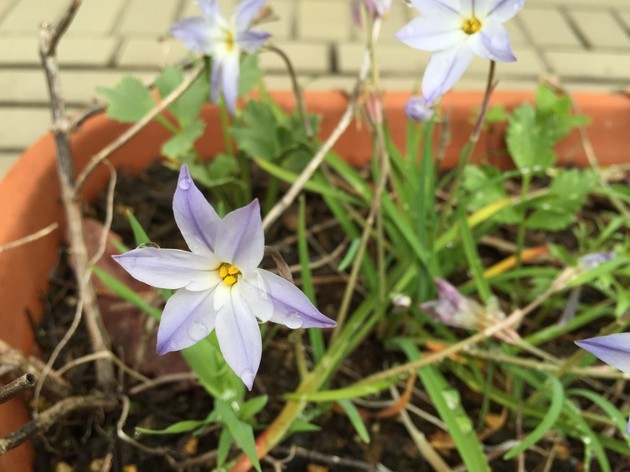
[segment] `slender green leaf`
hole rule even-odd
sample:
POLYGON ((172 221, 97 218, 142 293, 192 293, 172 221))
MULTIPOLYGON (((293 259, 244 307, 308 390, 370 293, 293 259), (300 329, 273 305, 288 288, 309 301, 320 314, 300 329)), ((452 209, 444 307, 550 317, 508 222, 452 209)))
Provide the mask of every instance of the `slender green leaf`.
MULTIPOLYGON (((517 445, 504 455, 504 459, 509 460, 528 449, 544 437, 547 432, 553 427, 563 411, 564 405, 564 390, 560 381, 552 375, 548 375, 548 382, 551 386, 550 396, 551 402, 546 414, 542 420, 529 435, 528 435, 517 445)), ((543 393, 549 390, 543 389, 543 393)))
POLYGON ((250 460, 258 472, 262 472, 259 460, 257 456, 254 432, 251 425, 240 420, 228 402, 220 399, 215 399, 215 408, 220 416, 221 422, 225 425, 236 442, 250 460))
POLYGON ((370 437, 364 422, 359 412, 355 406, 351 401, 347 400, 339 400, 337 403, 340 405, 348 417, 348 418, 355 429, 359 437, 364 443, 369 444, 370 442, 370 437))

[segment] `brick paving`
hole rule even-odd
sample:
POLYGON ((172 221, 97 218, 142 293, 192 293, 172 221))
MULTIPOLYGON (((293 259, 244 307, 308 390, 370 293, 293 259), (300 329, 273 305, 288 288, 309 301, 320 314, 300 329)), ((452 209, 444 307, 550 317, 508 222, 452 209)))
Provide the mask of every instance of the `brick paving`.
MULTIPOLYGON (((507 24, 515 53, 519 60, 514 64, 499 64, 498 73, 503 88, 533 88, 541 76, 552 74, 559 76, 570 89, 612 91, 627 88, 630 81, 630 0, 527 0, 524 10, 507 24)), ((77 109, 94 101, 94 88, 99 85, 111 86, 125 74, 132 73, 148 81, 163 67, 185 58, 187 53, 180 44, 168 37, 168 28, 176 19, 199 14, 193 0, 84 0, 76 19, 61 44, 59 52, 65 94, 71 108, 77 109)), ((0 179, 24 148, 48 128, 50 120, 46 106, 47 94, 37 52, 37 26, 42 20, 55 20, 70 0, 0 0, 0 147, 0 179)), ((274 35, 274 42, 290 55, 306 89, 349 89, 362 58, 363 33, 353 25, 349 7, 351 0, 267 0, 279 19, 263 27, 274 35)), ((430 54, 406 47, 395 40, 394 33, 417 13, 401 0, 394 0, 392 11, 383 25, 378 51, 384 88, 408 91, 420 76, 430 54)), ((290 86, 281 61, 273 54, 263 53, 260 64, 268 73, 269 88, 286 88, 290 86)), ((481 89, 488 63, 476 59, 458 85, 458 89, 481 89)), ((218 0, 225 11, 229 11, 237 0, 218 0)))

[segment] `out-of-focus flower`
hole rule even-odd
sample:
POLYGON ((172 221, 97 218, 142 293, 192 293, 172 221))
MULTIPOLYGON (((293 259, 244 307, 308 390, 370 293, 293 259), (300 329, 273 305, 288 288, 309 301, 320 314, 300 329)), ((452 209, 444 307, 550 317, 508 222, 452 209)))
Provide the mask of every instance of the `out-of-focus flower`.
MULTIPOLYGON (((438 299, 422 303, 419 307, 438 321, 446 325, 460 328, 482 330, 504 319, 505 315, 500 309, 495 299, 492 299, 488 307, 484 307, 475 301, 465 297, 452 285, 444 279, 436 278, 435 282, 437 287, 438 299)), ((498 338, 507 342, 513 343, 519 339, 518 334, 510 328, 506 329, 496 334, 498 338)))
POLYGON ((578 267, 582 270, 588 270, 593 269, 605 262, 607 262, 615 258, 615 253, 611 252, 601 252, 597 253, 593 253, 587 254, 583 256, 578 259, 578 267))
POLYGON ((222 15, 216 0, 197 0, 203 16, 183 19, 174 24, 171 28, 171 33, 188 48, 198 54, 212 56, 211 87, 212 100, 217 104, 220 91, 222 93, 229 111, 234 115, 238 91, 240 65, 239 61, 241 52, 255 53, 271 35, 268 33, 250 29, 250 25, 263 4, 266 0, 242 0, 238 6, 232 18, 228 22, 222 15))
MULTIPOLYGON (((588 351, 604 362, 620 370, 625 373, 630 373, 630 333, 620 333, 610 335, 590 338, 574 342, 580 347, 588 351)), ((630 421, 625 431, 630 434, 630 421)))
POLYGON ((408 118, 415 121, 421 122, 425 122, 431 119, 434 115, 434 111, 431 107, 427 105, 426 100, 421 96, 411 96, 405 105, 405 112, 408 118))
POLYGON ((431 103, 451 88, 463 74, 475 54, 493 61, 511 62, 516 60, 511 49, 508 33, 503 24, 521 10, 526 0, 412 0, 413 5, 421 15, 404 26, 396 35, 399 40, 412 47, 433 52, 431 58, 425 71, 422 84, 423 94, 427 103, 431 103))
POLYGON ((259 206, 257 200, 220 218, 193 183, 187 167, 182 166, 173 203, 175 220, 191 252, 173 249, 139 248, 113 258, 134 277, 152 286, 178 290, 167 301, 158 330, 157 349, 159 354, 180 350, 199 342, 215 329, 221 350, 227 363, 250 389, 259 366, 262 352, 261 335, 256 318, 283 324, 290 328, 333 327, 336 323, 319 312, 302 292, 288 281, 268 271, 258 268, 264 254, 264 237, 259 206))
POLYGON ((361 4, 365 5, 368 14, 375 18, 379 17, 380 18, 384 17, 389 11, 393 0, 352 0, 352 14, 355 24, 360 27, 362 26, 361 13, 361 4))

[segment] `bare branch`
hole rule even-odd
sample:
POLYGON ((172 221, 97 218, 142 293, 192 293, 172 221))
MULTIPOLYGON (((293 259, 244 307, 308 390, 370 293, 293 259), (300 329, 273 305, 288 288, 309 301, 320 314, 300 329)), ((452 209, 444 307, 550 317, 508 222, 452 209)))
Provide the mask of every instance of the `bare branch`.
POLYGON ((44 228, 36 232, 24 237, 1 246, 0 247, 0 253, 10 249, 24 245, 33 242, 46 236, 51 233, 58 228, 58 223, 55 222, 44 228))
POLYGON ((36 379, 33 374, 27 373, 18 378, 6 385, 0 387, 0 403, 3 403, 9 400, 24 390, 31 388, 35 385, 36 379))

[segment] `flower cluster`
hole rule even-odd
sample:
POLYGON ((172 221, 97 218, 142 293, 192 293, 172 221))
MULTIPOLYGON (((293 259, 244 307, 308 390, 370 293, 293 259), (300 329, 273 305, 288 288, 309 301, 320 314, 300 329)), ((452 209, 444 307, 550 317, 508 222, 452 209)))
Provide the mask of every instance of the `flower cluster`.
POLYGON ((262 348, 261 335, 256 318, 283 324, 289 328, 334 327, 336 323, 319 312, 302 292, 288 281, 266 270, 258 268, 264 254, 264 239, 259 206, 257 200, 220 218, 195 185, 186 166, 182 166, 173 203, 175 220, 191 252, 173 249, 139 248, 113 258, 135 278, 152 286, 178 290, 166 303, 158 330, 157 349, 160 354, 183 349, 197 343, 216 329, 219 345, 227 363, 250 390, 261 359, 262 348))

